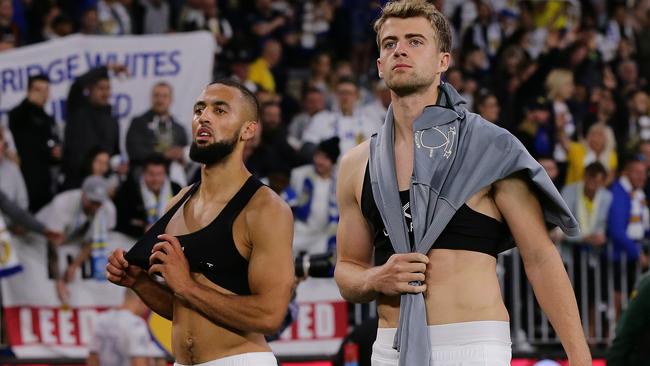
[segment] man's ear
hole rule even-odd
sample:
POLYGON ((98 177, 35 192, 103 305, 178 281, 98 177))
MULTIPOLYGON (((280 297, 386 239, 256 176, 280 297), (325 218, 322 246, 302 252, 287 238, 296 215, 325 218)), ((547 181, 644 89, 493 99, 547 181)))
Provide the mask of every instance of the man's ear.
POLYGON ((450 65, 451 61, 451 54, 447 52, 441 52, 440 62, 439 65, 439 73, 443 73, 447 71, 450 65))
POLYGON ((250 140, 254 138, 256 133, 259 126, 259 122, 257 121, 245 121, 244 124, 240 133, 240 139, 244 141, 246 141, 250 140))

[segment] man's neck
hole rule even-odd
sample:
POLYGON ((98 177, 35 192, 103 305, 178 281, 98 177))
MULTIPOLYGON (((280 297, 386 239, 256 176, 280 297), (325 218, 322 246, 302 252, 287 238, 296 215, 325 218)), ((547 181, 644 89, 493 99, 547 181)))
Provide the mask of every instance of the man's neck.
POLYGON ((241 152, 234 151, 225 161, 211 166, 203 166, 201 170, 201 185, 199 191, 199 195, 202 199, 209 200, 224 200, 232 196, 241 186, 250 174, 243 163, 241 152))
POLYGON ((589 191, 585 190, 584 193, 585 197, 586 197, 590 200, 588 201, 593 201, 595 197, 596 193, 596 191, 589 191))
POLYGON ((393 113, 395 128, 395 140, 411 138, 413 130, 413 123, 415 119, 421 115, 426 106, 435 104, 438 98, 439 93, 438 88, 439 82, 434 82, 427 90, 405 96, 399 96, 391 91, 393 113))

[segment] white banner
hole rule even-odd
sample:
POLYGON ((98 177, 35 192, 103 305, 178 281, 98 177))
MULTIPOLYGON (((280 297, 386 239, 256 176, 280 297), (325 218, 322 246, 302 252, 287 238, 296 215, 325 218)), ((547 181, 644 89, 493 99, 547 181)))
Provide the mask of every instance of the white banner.
MULTIPOLYGON (((47 260, 47 245, 44 237, 38 235, 30 234, 24 237, 14 237, 15 250, 24 270, 18 274, 2 279, 2 297, 8 338, 8 342, 17 356, 33 358, 48 357, 86 357, 87 353, 86 347, 92 337, 94 320, 98 313, 108 308, 121 305, 123 301, 124 289, 114 285, 105 280, 94 279, 91 261, 87 260, 76 273, 74 279, 67 285, 70 295, 69 306, 63 307, 57 297, 54 280, 49 278, 47 260)), ((59 274, 63 272, 72 261, 78 252, 80 246, 71 244, 59 247, 59 274)), ((109 251, 121 246, 126 249, 132 245, 132 240, 121 234, 111 232, 108 237, 109 251)))
POLYGON ((48 75, 51 81, 51 93, 46 109, 60 124, 64 123, 65 106, 69 89, 75 79, 94 67, 109 64, 122 64, 127 66, 130 77, 111 79, 113 113, 120 121, 121 133, 123 137, 132 118, 147 111, 151 105, 151 89, 154 84, 161 81, 168 82, 174 88, 172 114, 188 128, 191 120, 192 106, 201 89, 211 82, 213 62, 214 40, 208 31, 163 35, 129 36, 116 37, 75 35, 30 46, 26 46, 0 53, 0 120, 6 121, 6 113, 20 103, 26 96, 27 83, 29 76, 43 73, 48 75))

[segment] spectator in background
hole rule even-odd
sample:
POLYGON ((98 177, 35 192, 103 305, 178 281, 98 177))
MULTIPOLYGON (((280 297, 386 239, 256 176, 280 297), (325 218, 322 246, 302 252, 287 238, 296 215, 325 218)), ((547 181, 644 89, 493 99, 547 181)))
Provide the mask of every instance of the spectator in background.
MULTIPOLYGON (((6 158, 5 155, 6 145, 4 137, 4 133, 2 129, 0 129, 0 189, 8 199, 12 201, 21 209, 25 210, 28 208, 29 204, 27 191, 23 177, 18 166, 12 161, 6 158)), ((12 223, 9 220, 5 220, 10 228, 12 223)))
POLYGON ((476 112, 488 121, 499 125, 498 120, 500 113, 500 108, 499 103, 495 95, 491 92, 486 90, 481 90, 478 94, 477 98, 475 100, 476 112))
POLYGON ((140 3, 143 8, 142 21, 142 34, 161 34, 169 32, 170 28, 170 7, 168 2, 163 0, 140 0, 140 3))
POLYGON ((638 264, 644 269, 648 269, 648 256, 640 246, 640 241, 644 238, 647 231, 650 227, 650 215, 643 190, 647 177, 646 164, 642 156, 631 158, 627 163, 620 177, 610 188, 613 197, 608 218, 608 227, 607 232, 613 244, 613 253, 610 259, 613 263, 615 298, 616 313, 620 315, 621 305, 621 295, 625 283, 627 291, 631 290, 636 278, 636 269, 638 264), (626 272, 623 271, 622 261, 626 261, 626 272))
POLYGON ((287 128, 285 124, 282 120, 282 110, 280 104, 274 101, 270 101, 261 104, 260 109, 260 120, 262 128, 262 143, 269 152, 278 159, 277 164, 284 165, 287 171, 300 164, 298 156, 295 149, 288 143, 287 136, 287 128))
MULTIPOLYGON (((574 139, 576 131, 576 123, 574 120, 572 112, 567 103, 573 95, 575 88, 573 73, 565 69, 555 69, 549 73, 546 79, 545 84, 547 92, 547 97, 551 104, 552 109, 553 119, 558 130, 557 132, 570 139, 574 139)), ((565 161, 564 155, 560 154, 562 158, 556 156, 556 160, 565 161)))
POLYGON ((537 158, 538 161, 543 168, 549 176, 552 181, 557 189, 560 190, 563 188, 563 182, 560 178, 560 173, 559 168, 555 160, 550 157, 546 156, 542 156, 537 158))
POLYGON ((301 21, 301 26, 300 45, 304 52, 308 55, 319 49, 322 49, 330 29, 330 24, 333 18, 334 5, 327 1, 323 0, 309 0, 304 2, 299 6, 300 12, 298 19, 301 21))
POLYGON ((109 196, 112 197, 120 182, 118 175, 113 173, 111 169, 111 158, 108 152, 104 149, 100 147, 95 147, 89 151, 88 155, 85 157, 83 167, 83 177, 84 179, 90 176, 96 176, 106 179, 109 196))
POLYGON ((650 343, 650 317, 648 317, 648 309, 650 309, 650 274, 646 274, 641 278, 636 286, 636 290, 626 309, 622 314, 616 326, 615 337, 610 347, 607 351, 606 360, 606 365, 611 366, 646 365, 650 364, 650 353, 648 347, 650 343))
POLYGON ((303 136, 304 143, 314 144, 311 146, 316 146, 319 142, 337 136, 340 140, 340 149, 342 154, 369 138, 373 133, 377 132, 380 126, 374 121, 370 120, 361 114, 357 106, 359 95, 358 89, 356 83, 351 79, 344 78, 339 80, 336 90, 338 103, 340 108, 340 112, 322 112, 314 116, 312 122, 305 130, 303 136))
POLYGON ((582 180, 585 167, 594 161, 598 161, 604 166, 608 173, 606 184, 613 182, 618 164, 618 160, 616 150, 616 142, 611 128, 603 124, 596 124, 591 126, 587 134, 586 139, 579 142, 573 142, 566 138, 563 139, 563 145, 567 152, 568 170, 567 168, 566 185, 571 184, 582 180))
POLYGON ((631 21, 631 18, 627 16, 626 7, 623 3, 614 4, 613 13, 606 27, 605 33, 601 42, 599 42, 599 50, 603 56, 603 61, 608 62, 612 61, 621 41, 626 40, 633 44, 636 43, 636 37, 634 27, 631 21))
POLYGON ((110 103, 111 91, 109 76, 109 69, 115 72, 123 72, 127 70, 122 66, 102 66, 89 71, 75 80, 70 89, 67 102, 67 119, 65 127, 65 136, 63 150, 63 169, 65 176, 64 188, 72 188, 81 186, 83 162, 89 151, 95 147, 99 147, 105 150, 111 155, 119 154, 119 123, 112 114, 112 108, 110 103))
POLYGON ((178 18, 178 23, 177 27, 178 31, 183 32, 199 30, 204 28, 206 20, 204 10, 204 0, 188 0, 185 1, 178 18))
POLYGON ((327 105, 331 104, 331 99, 333 98, 331 88, 331 72, 332 74, 331 56, 327 53, 323 52, 316 55, 310 62, 310 74, 306 84, 308 88, 315 88, 320 90, 325 96, 327 105))
POLYGON ((614 124, 614 128, 618 128, 618 132, 617 137, 619 141, 624 142, 625 150, 633 151, 641 141, 645 141, 650 140, 650 102, 647 93, 641 90, 634 90, 626 95, 627 105, 627 116, 622 116, 621 120, 614 124))
POLYGON ((101 34, 100 24, 96 7, 89 7, 83 11, 80 19, 80 23, 79 32, 85 35, 96 35, 101 34))
POLYGON ((116 309, 110 309, 98 315, 95 321, 94 331, 89 347, 89 354, 86 364, 90 366, 111 366, 115 365, 148 366, 154 364, 154 358, 161 358, 165 357, 163 350, 153 341, 147 324, 144 318, 150 313, 149 307, 130 289, 126 289, 122 305, 116 309))
POLYGON ((135 239, 140 237, 164 214, 170 199, 180 191, 181 187, 169 179, 168 172, 168 162, 163 155, 154 154, 142 161, 142 175, 138 178, 131 176, 118 190, 114 200, 117 211, 117 223, 116 230, 135 239))
POLYGON ((644 89, 646 86, 646 80, 639 77, 639 72, 637 63, 633 60, 629 59, 628 60, 624 60, 619 63, 617 69, 617 76, 619 81, 618 86, 618 90, 624 95, 634 90, 640 89, 644 89))
POLYGON ((155 153, 163 154, 168 160, 175 163, 176 175, 180 175, 182 184, 187 183, 181 167, 185 165, 185 156, 184 149, 188 144, 187 132, 183 126, 175 120, 170 111, 173 99, 173 91, 171 85, 165 82, 158 82, 152 89, 152 100, 150 109, 143 114, 134 118, 131 123, 126 136, 126 147, 130 163, 135 170, 136 178, 139 173, 139 169, 146 158, 155 153))
POLYGON ((338 137, 334 137, 327 140, 321 141, 318 145, 311 164, 293 169, 291 173, 291 188, 296 194, 296 200, 292 206, 295 219, 293 249, 295 254, 306 252, 310 254, 317 254, 335 251, 335 236, 338 218, 335 193, 336 177, 335 179, 336 165, 340 153, 338 137))
POLYGON ((582 315, 588 319, 590 336, 595 336, 595 307, 596 301, 595 296, 583 295, 594 293, 595 287, 602 284, 594 282, 594 273, 600 269, 600 262, 598 257, 607 241, 606 235, 608 216, 612 199, 612 195, 606 188, 607 171, 603 165, 596 161, 586 166, 583 180, 564 187, 562 191, 562 196, 573 214, 580 224, 581 231, 579 236, 571 237, 565 237, 561 231, 553 230, 551 234, 555 242, 561 241, 565 244, 561 248, 566 258, 573 258, 573 282, 577 299, 579 304, 586 304, 587 314, 582 315))
POLYGON ((250 28, 251 35, 259 41, 259 45, 263 44, 269 39, 274 39, 278 41, 282 40, 287 30, 289 20, 287 15, 273 8, 273 0, 255 0, 255 8, 246 21, 250 28))
POLYGON ((12 0, 0 0, 0 51, 10 49, 20 45, 20 33, 18 27, 13 20, 13 9, 12 0))
POLYGON ((538 158, 542 156, 552 156, 556 142, 556 136, 555 127, 550 120, 551 115, 550 111, 550 107, 546 99, 541 96, 528 103, 524 120, 520 124, 514 135, 519 139, 534 158, 538 158))
MULTIPOLYGON (((646 170, 649 176, 650 174, 650 140, 644 140, 640 142, 638 149, 639 154, 643 156, 646 167, 646 170)), ((646 182, 646 186, 645 184, 644 190, 646 197, 650 197, 650 177, 647 177, 646 182)))
MULTIPOLYGON (((578 137, 580 138, 587 135, 587 132, 593 124, 609 125, 614 131, 614 133, 617 138, 621 137, 621 141, 627 141, 630 139, 626 136, 622 137, 628 133, 625 124, 619 119, 620 117, 617 113, 617 105, 612 91, 606 88, 597 88, 593 91, 591 99, 592 107, 590 112, 586 115, 584 123, 578 129, 578 137)), ((626 150, 622 145, 619 150, 621 153, 626 150)))
POLYGON ((50 29, 45 31, 44 38, 47 40, 56 39, 64 37, 73 34, 74 30, 74 24, 71 18, 64 14, 59 14, 58 16, 54 17, 51 23, 50 29))
POLYGON ((482 50, 489 60, 493 60, 496 56, 498 50, 502 42, 503 33, 499 23, 498 23, 490 4, 486 1, 476 1, 477 5, 478 15, 473 25, 465 31, 463 43, 464 47, 473 46, 482 50))
POLYGON ((310 88, 305 93, 303 97, 303 111, 299 114, 295 115, 291 121, 288 130, 288 142, 296 150, 300 149, 303 143, 303 135, 305 130, 311 123, 315 115, 324 110, 325 110, 325 96, 323 91, 317 88, 310 88))
POLYGON ((27 87, 27 96, 21 103, 9 112, 9 125, 15 140, 16 148, 21 160, 20 166, 23 176, 28 177, 26 184, 30 204, 28 209, 32 212, 36 212, 51 200, 55 191, 55 182, 52 176, 51 167, 60 161, 61 155, 61 148, 54 119, 45 112, 44 108, 49 96, 50 80, 45 74, 29 77, 27 87))
POLYGON ((132 24, 129 12, 125 6, 119 0, 99 0, 97 3, 97 13, 101 31, 103 34, 110 35, 127 35, 132 33, 132 24))
POLYGON ((572 237, 565 237, 565 240, 573 244, 587 245, 587 247, 601 247, 607 243, 606 231, 609 211, 612 201, 612 193, 607 190, 606 185, 606 180, 608 176, 608 172, 601 163, 596 161, 591 163, 586 167, 583 179, 579 181, 564 187, 562 191, 562 196, 570 209, 580 224, 581 230, 580 236, 572 237))
POLYGON ((268 40, 263 44, 261 56, 254 61, 250 66, 247 79, 259 85, 263 89, 269 92, 276 93, 276 82, 273 74, 271 70, 279 63, 282 55, 282 46, 277 40, 268 40))
MULTIPOLYGON (((234 34, 233 29, 228 19, 221 14, 218 4, 215 0, 205 0, 205 10, 206 24, 205 29, 209 31, 213 35, 215 42, 215 57, 219 56, 223 51, 224 47, 228 45, 234 34)), ((214 61, 218 61, 217 57, 214 61)))
MULTIPOLYGON (((59 263, 57 249, 51 245, 48 250, 48 263, 50 275, 54 278, 58 297, 62 304, 68 304, 69 296, 65 283, 75 279, 76 271, 91 254, 93 243, 105 243, 109 231, 115 227, 116 218, 115 207, 108 198, 108 186, 104 177, 90 176, 84 180, 81 189, 73 189, 60 193, 47 205, 40 210, 36 216, 39 221, 43 222, 45 226, 64 235, 63 244, 75 244, 81 246, 80 253, 68 267, 63 275, 58 270, 59 263)), ((94 268, 95 273, 103 273, 104 268, 94 268)))
POLYGON ((383 125, 388 107, 391 102, 390 90, 382 78, 375 83, 373 96, 372 100, 361 107, 360 114, 369 120, 374 121, 377 125, 377 130, 383 125))

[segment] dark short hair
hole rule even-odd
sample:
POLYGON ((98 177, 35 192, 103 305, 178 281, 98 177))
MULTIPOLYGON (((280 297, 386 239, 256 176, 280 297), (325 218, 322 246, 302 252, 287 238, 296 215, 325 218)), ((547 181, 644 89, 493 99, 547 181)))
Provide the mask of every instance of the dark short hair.
POLYGON ((49 83, 50 83, 50 81, 49 77, 45 74, 35 74, 37 75, 33 75, 28 78, 28 90, 31 89, 32 85, 37 81, 43 81, 49 83))
POLYGON ((262 103, 259 108, 260 114, 264 113, 265 110, 270 107, 276 107, 280 108, 281 107, 279 103, 275 101, 269 101, 262 103))
POLYGON ((489 98, 493 97, 498 99, 495 93, 494 93, 488 89, 480 89, 477 93, 475 99, 475 105, 478 106, 484 104, 489 98))
POLYGON ((602 163, 596 161, 589 164, 585 167, 585 176, 591 177, 595 177, 599 175, 607 176, 607 171, 605 167, 602 163))
POLYGON ((315 87, 309 87, 305 89, 303 93, 303 99, 308 95, 313 93, 317 93, 321 95, 323 95, 323 90, 320 89, 315 87))
POLYGON ((253 114, 253 120, 258 121, 259 117, 260 106, 258 101, 254 94, 247 88, 243 84, 232 79, 226 78, 220 78, 207 85, 210 86, 218 84, 233 88, 238 89, 246 101, 249 105, 249 108, 253 114))
POLYGON ((637 163, 641 163, 645 164, 646 161, 645 156, 641 155, 643 154, 634 153, 627 156, 625 160, 624 169, 626 169, 631 165, 637 163))
POLYGON ((344 84, 351 84, 355 86, 355 88, 358 88, 358 86, 355 80, 349 77, 343 77, 339 79, 336 84, 338 86, 344 84))
POLYGON ((145 158, 142 163, 142 167, 143 171, 147 169, 147 167, 154 165, 158 166, 159 165, 163 165, 165 169, 168 173, 169 167, 169 161, 163 154, 159 153, 152 153, 145 158))
POLYGON ((167 87, 173 94, 173 88, 171 84, 165 81, 160 81, 156 83, 155 83, 152 89, 158 87, 167 87))

